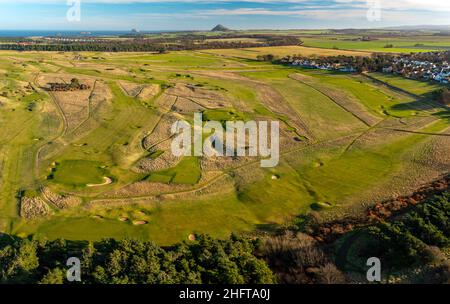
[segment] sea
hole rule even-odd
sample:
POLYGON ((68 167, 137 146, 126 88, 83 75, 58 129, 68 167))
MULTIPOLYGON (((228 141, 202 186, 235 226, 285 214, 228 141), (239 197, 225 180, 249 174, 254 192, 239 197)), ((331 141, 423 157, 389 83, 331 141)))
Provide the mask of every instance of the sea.
MULTIPOLYGON (((121 35, 132 34, 132 31, 69 31, 47 30, 0 30, 0 37, 24 37, 22 38, 31 37, 43 37, 66 36, 72 37, 77 36, 82 36, 80 37, 87 36, 91 37, 112 36, 117 36, 121 35)), ((163 31, 144 31, 138 33, 142 34, 149 34, 160 33, 163 31)))

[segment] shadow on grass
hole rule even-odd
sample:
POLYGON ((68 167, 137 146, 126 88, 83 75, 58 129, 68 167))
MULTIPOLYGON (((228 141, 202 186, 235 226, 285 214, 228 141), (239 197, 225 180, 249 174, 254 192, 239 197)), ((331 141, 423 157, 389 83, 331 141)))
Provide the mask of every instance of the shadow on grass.
POLYGON ((279 232, 280 231, 280 227, 279 225, 274 223, 269 223, 271 224, 260 224, 256 225, 256 229, 258 232, 275 233, 279 232))
MULTIPOLYGON (((435 102, 431 96, 432 95, 427 94, 421 96, 417 99, 413 101, 404 103, 396 104, 391 107, 391 109, 399 111, 408 111, 412 110, 421 111, 428 111, 438 109, 444 109, 448 108, 448 107, 436 101, 435 102)), ((445 110, 442 112, 450 113, 449 110, 445 111, 445 110)))

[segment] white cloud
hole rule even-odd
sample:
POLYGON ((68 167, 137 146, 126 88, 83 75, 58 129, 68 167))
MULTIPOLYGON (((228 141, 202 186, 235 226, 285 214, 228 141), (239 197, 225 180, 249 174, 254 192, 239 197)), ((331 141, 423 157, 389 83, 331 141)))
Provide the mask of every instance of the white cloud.
MULTIPOLYGON (((149 3, 219 3, 234 2, 251 3, 294 4, 303 4, 307 5, 310 3, 317 7, 321 7, 322 5, 318 1, 300 0, 281 0, 277 1, 273 0, 204 0, 81 0, 81 2, 88 3, 111 4, 149 3)), ((450 0, 379 0, 384 9, 420 10, 444 11, 450 11, 450 0)), ((345 5, 346 6, 362 7, 367 1, 365 0, 332 0, 328 1, 323 1, 323 8, 329 6, 337 7, 345 5)), ((33 3, 37 4, 66 3, 68 0, 15 0, 14 3, 33 3)), ((11 0, 0 0, 0 3, 11 3, 11 0)))

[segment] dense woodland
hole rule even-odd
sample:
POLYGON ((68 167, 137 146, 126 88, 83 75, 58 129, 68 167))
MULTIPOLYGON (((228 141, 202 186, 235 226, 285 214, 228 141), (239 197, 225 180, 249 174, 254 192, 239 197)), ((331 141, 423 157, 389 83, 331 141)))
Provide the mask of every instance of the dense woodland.
POLYGON ((276 46, 298 45, 302 43, 298 38, 289 36, 252 35, 248 36, 236 35, 226 36, 227 39, 236 39, 236 41, 222 40, 225 37, 206 37, 191 35, 184 36, 175 38, 139 38, 123 40, 102 40, 96 39, 91 41, 74 38, 70 41, 66 41, 56 38, 46 41, 25 41, 14 43, 6 43, 0 44, 0 50, 31 51, 50 51, 79 52, 84 51, 107 52, 159 52, 187 50, 218 49, 227 49, 276 46), (239 40, 241 38, 247 38, 258 39, 258 42, 251 41, 239 40))
POLYGON ((65 264, 68 258, 77 257, 81 259, 82 273, 82 283, 87 284, 169 284, 188 283, 195 284, 206 283, 210 284, 275 283, 275 277, 265 262, 253 255, 258 245, 256 241, 234 236, 227 240, 216 240, 206 236, 200 236, 195 243, 182 243, 170 248, 162 248, 152 243, 135 240, 125 240, 117 241, 112 239, 94 243, 82 242, 73 242, 60 240, 54 241, 41 241, 16 238, 4 235, 1 239, 0 246, 0 283, 41 283, 56 284, 65 282, 67 268, 65 264))

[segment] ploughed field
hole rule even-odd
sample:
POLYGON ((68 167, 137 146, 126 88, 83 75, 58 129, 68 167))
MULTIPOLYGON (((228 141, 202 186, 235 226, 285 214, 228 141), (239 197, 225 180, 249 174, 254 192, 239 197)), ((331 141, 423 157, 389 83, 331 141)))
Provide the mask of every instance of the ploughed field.
POLYGON ((81 240, 97 240, 107 237, 121 238, 130 237, 149 239, 164 245, 187 239, 190 234, 207 233, 221 238, 232 232, 247 232, 270 229, 276 225, 288 223, 298 216, 311 211, 321 212, 326 216, 342 216, 392 196, 404 194, 448 172, 450 168, 450 111, 432 100, 429 95, 436 87, 429 84, 376 74, 371 77, 285 67, 250 60, 268 48, 252 56, 249 50, 178 52, 166 54, 118 53, 0 53, 0 203, 0 231, 18 235, 81 240), (225 158, 176 157, 171 154, 171 125, 181 119, 192 122, 195 112, 203 112, 205 120, 280 120, 280 164, 275 168, 265 169, 253 158, 225 158), (83 90, 63 91, 45 91, 47 83, 68 83, 75 78, 87 87, 83 90))

